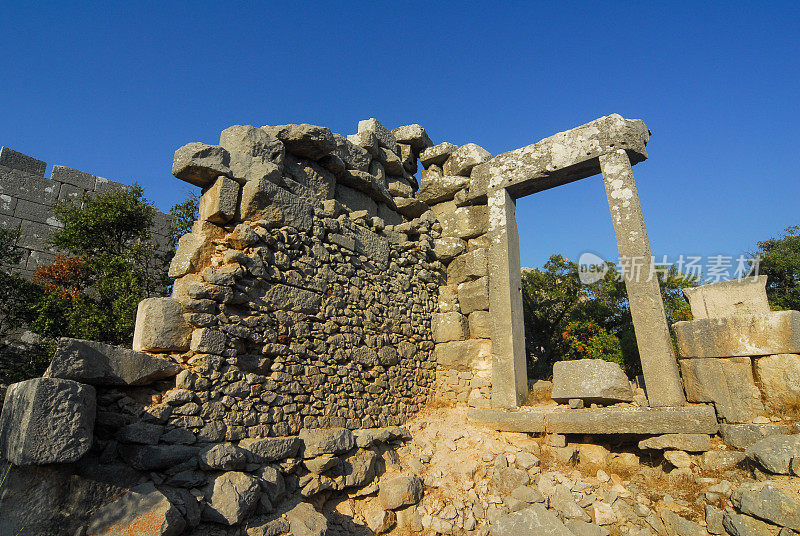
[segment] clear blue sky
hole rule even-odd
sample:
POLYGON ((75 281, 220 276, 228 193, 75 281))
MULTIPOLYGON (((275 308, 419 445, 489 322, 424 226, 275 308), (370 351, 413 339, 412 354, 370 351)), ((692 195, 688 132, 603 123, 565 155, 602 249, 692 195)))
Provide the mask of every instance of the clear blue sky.
MULTIPOLYGON (((435 142, 478 143, 496 155, 611 113, 645 120, 652 131, 649 160, 634 168, 654 254, 736 255, 799 221, 800 173, 796 160, 800 151, 800 11, 796 2, 657 3, 649 2, 520 2, 500 4, 471 2, 259 3, 36 3, 1 0, 0 5, 0 143, 56 164, 63 164, 123 182, 138 181, 162 211, 183 198, 190 188, 170 175, 173 150, 189 141, 217 142, 219 132, 231 124, 316 123, 348 135, 362 118, 377 117, 389 127, 410 123, 423 124, 435 142)), ((520 200, 518 207, 523 265, 540 266, 555 251, 576 259, 586 249, 614 258, 616 248, 601 179, 596 177, 520 200)))

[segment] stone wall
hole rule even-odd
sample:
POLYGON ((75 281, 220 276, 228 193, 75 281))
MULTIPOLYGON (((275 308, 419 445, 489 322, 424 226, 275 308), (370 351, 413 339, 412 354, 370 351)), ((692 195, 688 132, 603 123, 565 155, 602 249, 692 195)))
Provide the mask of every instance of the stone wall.
MULTIPOLYGON (((37 267, 51 263, 57 253, 48 242, 53 233, 59 226, 53 214, 53 208, 57 202, 66 199, 80 199, 84 194, 100 193, 127 188, 126 185, 87 173, 59 165, 54 166, 50 178, 44 177, 47 163, 2 146, 0 150, 0 225, 21 231, 17 244, 24 252, 17 271, 29 277, 37 267)), ((168 227, 168 215, 156 211, 153 229, 154 238, 165 252, 169 250, 168 227)))

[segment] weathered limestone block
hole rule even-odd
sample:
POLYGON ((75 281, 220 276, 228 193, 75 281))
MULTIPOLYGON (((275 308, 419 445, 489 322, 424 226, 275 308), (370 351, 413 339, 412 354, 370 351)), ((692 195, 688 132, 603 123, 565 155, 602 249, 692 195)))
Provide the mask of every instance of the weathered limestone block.
POLYGON ((286 174, 307 189, 311 198, 321 202, 327 200, 334 198, 334 192, 336 183, 336 179, 332 173, 315 162, 298 158, 290 155, 286 157, 285 170, 286 174))
POLYGON ((199 218, 217 224, 225 224, 235 217, 238 206, 239 200, 240 185, 235 181, 224 176, 220 176, 214 181, 213 185, 201 196, 199 204, 199 218))
POLYGON ((780 354, 800 354, 800 311, 778 311, 758 314, 745 314, 724 318, 712 318, 678 322, 673 325, 679 356, 684 357, 710 358, 715 357, 752 356, 780 354))
POLYGON ((390 194, 394 197, 404 197, 408 198, 413 197, 414 193, 413 189, 405 180, 397 179, 387 180, 387 188, 390 194))
POLYGON ((186 523, 179 510, 151 483, 146 483, 131 489, 118 499, 101 507, 93 514, 86 532, 86 536, 113 536, 125 534, 134 534, 138 536, 177 536, 183 533, 186 523))
POLYGON ((335 188, 335 200, 342 204, 347 209, 352 212, 364 210, 368 212, 368 217, 376 217, 378 214, 377 204, 370 196, 356 189, 338 183, 335 188))
POLYGON ((194 352, 217 355, 224 355, 226 347, 226 334, 219 330, 210 328, 201 328, 193 331, 191 339, 190 348, 194 352))
POLYGON ((800 355, 794 354, 778 354, 769 356, 760 357, 755 359, 755 377, 758 382, 765 405, 775 413, 800 406, 800 355))
POLYGON ((469 178, 455 175, 442 175, 430 169, 421 173, 420 189, 418 195, 420 199, 430 205, 450 200, 452 200, 457 192, 466 187, 469 183, 469 178))
MULTIPOLYGON (((383 221, 385 225, 398 225, 402 224, 404 220, 402 216, 406 215, 410 219, 420 216, 423 213, 428 210, 427 206, 419 202, 413 203, 404 204, 404 211, 401 211, 398 206, 396 211, 383 203, 378 203, 378 217, 383 221), (416 214, 413 216, 409 216, 406 214, 416 214)), ((397 198, 403 201, 418 201, 414 199, 401 198, 397 198)))
POLYGON ((380 145, 398 155, 399 151, 397 145, 397 141, 393 133, 390 131, 375 118, 370 118, 370 119, 359 121, 358 126, 358 133, 369 132, 374 134, 380 145))
POLYGON ((197 448, 181 445, 143 445, 129 444, 119 446, 119 454, 125 462, 135 469, 142 471, 148 471, 161 470, 181 463, 195 456, 197 452, 197 448))
POLYGON ((466 317, 460 313, 454 312, 446 313, 434 313, 431 322, 434 342, 438 343, 445 342, 465 340, 469 337, 469 329, 466 317))
POLYGON ((234 525, 241 522, 255 509, 261 494, 260 486, 256 478, 246 473, 233 471, 229 471, 215 478, 210 486, 210 491, 207 497, 207 505, 203 513, 203 517, 208 520, 227 525, 234 525))
POLYGON ((748 422, 764 413, 764 409, 759 390, 755 385, 750 357, 736 357, 725 359, 687 359, 679 360, 687 397, 690 402, 711 402, 715 405, 718 415, 728 423, 741 423, 748 422))
POLYGON ((420 153, 420 160, 424 168, 428 168, 432 165, 438 165, 440 166, 445 163, 452 153, 453 153, 459 148, 453 144, 445 142, 427 148, 420 153))
POLYGON ((404 171, 411 174, 416 173, 418 169, 416 156, 411 146, 406 144, 398 144, 400 151, 400 159, 404 171))
POLYGON ((786 527, 795 531, 800 530, 800 502, 797 498, 797 484, 788 486, 784 483, 767 481, 755 483, 747 482, 740 485, 731 496, 731 501, 740 512, 769 522, 779 527, 786 527))
POLYGON ((428 205, 416 198, 393 198, 398 212, 409 219, 416 219, 429 210, 428 205))
POLYGON ((392 134, 394 135, 397 142, 410 145, 416 154, 418 154, 425 149, 434 145, 424 128, 418 124, 411 124, 392 129, 392 134))
POLYGON ((377 137, 373 131, 362 131, 355 134, 349 135, 345 138, 355 145, 361 147, 369 153, 371 157, 378 158, 380 143, 377 137))
POLYGON ((769 313, 770 309, 765 288, 768 276, 762 275, 755 278, 749 277, 738 280, 723 281, 684 289, 684 293, 689 301, 694 320, 713 318, 722 318, 747 314, 756 314, 769 313))
MULTIPOLYGON (((313 218, 313 208, 306 201, 275 185, 269 176, 259 180, 247 182, 242 189, 241 208, 241 219, 245 221, 265 220, 277 226, 285 225, 293 227, 302 232, 311 230, 313 218)), ((278 168, 273 165, 270 174, 280 174, 278 168)))
POLYGON ((548 536, 575 536, 556 515, 552 510, 548 510, 544 504, 536 503, 525 509, 505 515, 492 524, 492 536, 519 536, 523 534, 540 534, 548 536))
POLYGON ((460 311, 460 306, 458 302, 457 285, 446 285, 439 288, 438 312, 445 313, 445 312, 460 311))
POLYGON ((203 188, 210 186, 219 175, 231 177, 229 152, 221 147, 195 142, 186 145, 175 151, 172 174, 177 178, 203 188))
POLYGON ((711 450, 710 440, 710 436, 706 434, 665 434, 640 441, 638 444, 638 449, 671 450, 677 450, 689 452, 705 452, 711 450))
POLYGON ((7 147, 0 147, 0 166, 11 168, 35 175, 39 177, 43 177, 47 166, 46 162, 37 159, 14 150, 7 147))
POLYGON ((240 440, 239 447, 249 452, 255 463, 267 463, 296 456, 302 445, 302 441, 297 437, 292 436, 288 437, 252 438, 240 440))
POLYGON ((170 360, 152 356, 141 352, 98 342, 67 338, 60 338, 50 365, 43 377, 59 378, 94 385, 147 385, 157 380, 174 376, 182 369, 178 364, 170 360))
POLYGON ((224 229, 214 224, 199 219, 193 226, 191 232, 184 235, 179 239, 178 248, 171 262, 168 275, 172 278, 178 278, 190 273, 198 271, 209 261, 214 249, 213 239, 222 238, 225 233, 224 229))
POLYGON ((372 157, 370 153, 361 146, 354 143, 339 134, 334 133, 333 136, 337 145, 335 153, 345 164, 346 169, 365 171, 368 172, 372 157))
POLYGON ((343 428, 327 428, 311 429, 303 428, 300 433, 299 438, 303 442, 302 455, 305 458, 312 458, 326 454, 340 454, 348 451, 355 447, 355 437, 350 430, 343 428))
POLYGON ((404 474, 392 478, 381 481, 379 490, 378 497, 383 507, 392 510, 416 504, 423 498, 424 486, 422 479, 415 474, 404 474))
POLYGON ((742 450, 746 449, 766 437, 776 435, 786 435, 790 433, 788 426, 780 424, 728 424, 724 423, 720 425, 720 433, 724 442, 734 448, 742 450))
POLYGON ((446 369, 455 370, 470 371, 487 370, 491 365, 491 340, 471 339, 469 340, 440 343, 435 346, 434 355, 435 361, 441 366, 446 369))
POLYGON ((177 299, 169 298, 147 298, 138 303, 138 307, 132 349, 139 352, 183 351, 188 349, 191 332, 191 327, 183 316, 183 307, 177 299))
POLYGON ((328 519, 321 513, 317 512, 313 506, 306 502, 300 502, 285 514, 286 518, 289 523, 292 534, 300 536, 325 536, 328 532, 328 519))
POLYGON ((434 240, 434 251, 439 259, 444 263, 448 263, 466 250, 466 242, 460 238, 452 237, 443 237, 434 240))
POLYGON ((95 391, 93 387, 69 380, 52 378, 37 378, 10 385, 7 389, 0 419, 0 455, 15 465, 41 465, 55 463, 70 463, 78 460, 88 451, 92 443, 96 409, 95 391))
POLYGON ((481 310, 477 310, 469 313, 469 324, 470 338, 490 339, 492 335, 492 319, 489 311, 481 310))
POLYGON ((314 160, 319 160, 336 149, 337 143, 330 130, 324 127, 307 124, 290 124, 277 126, 266 126, 260 127, 267 133, 281 141, 285 147, 286 151, 297 156, 314 160))
POLYGON ((618 364, 598 359, 582 359, 578 360, 555 362, 553 369, 553 382, 551 398, 556 401, 565 402, 571 399, 579 399, 593 403, 604 403, 629 402, 633 400, 633 394, 629 380, 618 364))
POLYGON ((489 278, 485 276, 472 281, 459 284, 458 288, 459 302, 461 306, 461 311, 465 316, 475 311, 488 311, 489 307, 489 278))
POLYGON ((467 206, 455 208, 452 212, 443 212, 436 215, 442 226, 442 236, 452 236, 467 239, 476 237, 485 234, 488 228, 488 214, 486 206, 467 206))
POLYGON ((492 156, 488 151, 473 143, 469 143, 462 146, 452 153, 444 165, 443 168, 445 175, 461 175, 468 176, 473 168, 477 165, 491 160, 492 156))
POLYGON ((402 176, 404 172, 404 168, 403 163, 398 155, 394 152, 390 150, 382 148, 379 148, 378 155, 378 160, 383 166, 387 174, 395 176, 402 176))
POLYGON ((474 280, 488 275, 487 255, 485 249, 477 249, 475 251, 463 254, 455 258, 450 264, 447 269, 447 281, 448 285, 457 285, 461 283, 474 280))
POLYGON ((253 157, 262 157, 282 166, 285 154, 285 149, 283 143, 263 129, 250 125, 234 125, 222 131, 220 135, 220 146, 232 153, 238 153, 253 157))
POLYGON ((762 468, 771 473, 776 474, 790 474, 793 459, 800 456, 800 434, 794 434, 783 436, 776 435, 766 437, 758 441, 746 449, 746 453, 747 457, 759 464, 762 468))

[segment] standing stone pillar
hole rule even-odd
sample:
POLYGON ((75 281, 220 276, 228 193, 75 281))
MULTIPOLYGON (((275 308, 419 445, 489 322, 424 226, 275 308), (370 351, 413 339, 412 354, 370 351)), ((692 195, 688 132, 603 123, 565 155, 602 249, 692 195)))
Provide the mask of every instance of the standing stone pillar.
POLYGON ((685 399, 667 323, 658 280, 653 271, 653 259, 631 166, 627 153, 622 148, 599 157, 620 256, 631 263, 629 269, 624 271, 626 288, 650 406, 659 407, 685 405, 685 399))
POLYGON ((490 311, 492 322, 492 407, 509 408, 516 407, 525 399, 527 392, 527 377, 518 232, 515 216, 515 201, 504 188, 491 189, 488 194, 489 244, 488 258, 490 311))

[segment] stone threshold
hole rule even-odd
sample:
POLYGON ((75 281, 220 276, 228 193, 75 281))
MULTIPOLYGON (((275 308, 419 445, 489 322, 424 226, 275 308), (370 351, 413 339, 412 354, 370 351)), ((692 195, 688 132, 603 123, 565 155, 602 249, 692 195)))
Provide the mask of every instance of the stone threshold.
POLYGON ((719 429, 714 408, 709 405, 689 405, 680 407, 645 408, 639 407, 617 407, 574 409, 554 407, 545 408, 527 407, 520 407, 513 409, 470 409, 467 414, 469 421, 501 431, 537 433, 586 434, 641 434, 654 435, 676 433, 716 434, 719 429))

